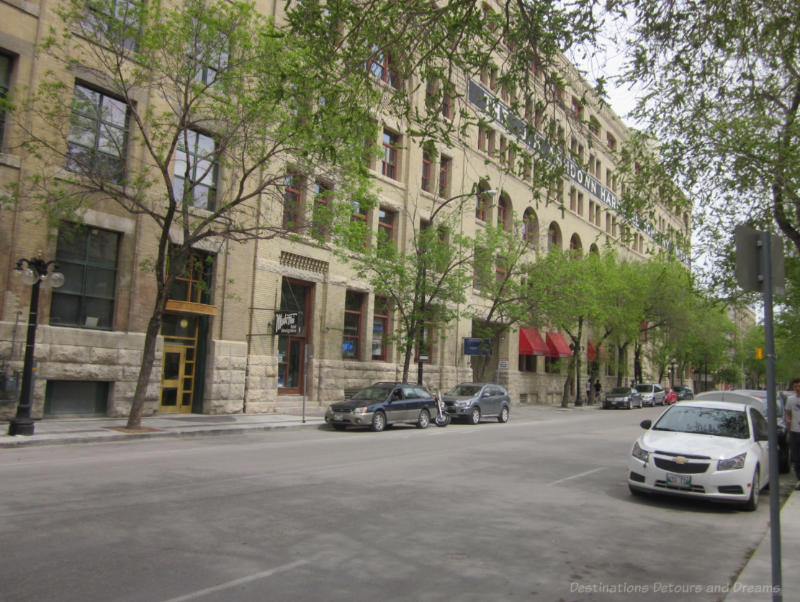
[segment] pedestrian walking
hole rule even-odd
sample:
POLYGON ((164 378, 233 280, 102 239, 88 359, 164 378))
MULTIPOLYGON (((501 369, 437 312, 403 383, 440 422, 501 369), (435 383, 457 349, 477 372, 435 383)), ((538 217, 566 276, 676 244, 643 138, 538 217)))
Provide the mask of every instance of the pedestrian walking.
POLYGON ((595 399, 600 400, 601 398, 601 391, 602 389, 600 379, 598 378, 595 382, 594 387, 595 395, 595 399))
POLYGON ((587 377, 586 384, 586 395, 587 405, 591 405, 592 403, 592 384, 591 377, 587 377))
MULTIPOLYGON (((794 469, 795 475, 800 481, 800 378, 795 378, 791 384, 794 394, 788 398, 786 406, 786 424, 790 427, 789 440, 790 457, 794 469)), ((800 483, 798 483, 795 488, 800 490, 800 483)))

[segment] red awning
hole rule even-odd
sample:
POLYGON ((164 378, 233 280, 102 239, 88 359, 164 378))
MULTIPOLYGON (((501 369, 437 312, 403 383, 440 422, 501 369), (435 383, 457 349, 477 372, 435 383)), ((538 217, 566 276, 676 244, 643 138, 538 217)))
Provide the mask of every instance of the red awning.
POLYGON ((572 353, 570 348, 561 334, 557 332, 547 332, 546 338, 546 342, 549 352, 550 357, 564 358, 569 357, 572 353))
MULTIPOLYGON (((597 349, 594 344, 591 340, 587 340, 587 358, 590 363, 596 361, 597 355, 597 349)), ((600 358, 604 361, 608 361, 608 354, 605 348, 600 345, 599 348, 600 358)))
POLYGON ((519 334, 519 355, 532 355, 537 356, 548 355, 549 351, 548 347, 536 328, 521 328, 519 334))

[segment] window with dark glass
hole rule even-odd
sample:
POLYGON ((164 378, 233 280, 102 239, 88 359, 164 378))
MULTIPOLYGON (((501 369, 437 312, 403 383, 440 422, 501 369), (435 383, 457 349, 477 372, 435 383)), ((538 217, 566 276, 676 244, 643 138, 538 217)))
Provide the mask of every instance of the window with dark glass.
POLYGON ((175 157, 174 176, 174 192, 176 199, 179 203, 185 201, 195 207, 211 211, 215 208, 217 181, 216 144, 213 138, 194 130, 184 130, 180 135, 175 157))
POLYGON ((69 171, 97 177, 119 183, 123 180, 125 171, 125 156, 128 132, 127 127, 127 109, 126 104, 99 91, 77 83, 73 91, 72 113, 67 144, 67 161, 66 166, 69 171))
POLYGON ((449 194, 450 190, 450 184, 452 165, 452 159, 445 156, 441 156, 439 170, 439 189, 438 193, 440 197, 446 198, 449 194))
POLYGON ((183 270, 174 281, 169 293, 169 299, 194 303, 209 304, 211 299, 211 290, 214 261, 214 255, 194 251, 187 260, 183 270))
POLYGON ((392 243, 394 240, 394 231, 396 216, 396 212, 386 209, 381 208, 378 213, 379 217, 378 230, 378 245, 381 246, 392 243))
POLYGON ((363 252, 367 246, 369 238, 369 233, 367 221, 367 209, 358 201, 351 201, 352 210, 350 219, 352 226, 348 232, 346 242, 347 247, 353 251, 359 251, 363 252))
POLYGON ((379 361, 387 361, 389 338, 389 305, 388 300, 384 297, 375 297, 373 320, 372 351, 372 360, 379 361))
POLYGON ((432 167, 433 155, 430 151, 426 150, 422 154, 421 187, 423 191, 431 192, 432 186, 431 180, 433 165, 432 167))
POLYGON ((382 81, 395 88, 400 88, 400 80, 394 68, 393 62, 390 55, 373 44, 372 50, 373 54, 367 63, 367 69, 373 76, 382 81))
POLYGON ((476 219, 480 220, 485 222, 487 218, 487 200, 484 195, 480 193, 476 195, 476 219))
POLYGON ((414 362, 418 364, 421 360, 423 363, 433 363, 435 350, 434 343, 434 331, 432 325, 428 323, 424 323, 422 330, 422 341, 417 345, 414 362))
POLYGON ((532 209, 528 208, 525 212, 523 218, 523 235, 528 244, 535 246, 536 242, 537 232, 538 229, 536 216, 532 209))
POLYGON ((83 23, 84 27, 95 34, 103 37, 113 45, 135 51, 138 40, 143 3, 133 0, 88 0, 86 7, 86 17, 83 23))
POLYGON ((302 194, 303 180, 301 176, 297 174, 286 174, 284 182, 285 186, 282 223, 284 228, 290 230, 297 230, 302 224, 302 211, 303 207, 302 200, 302 194))
POLYGON ((364 295, 365 294, 347 290, 345 300, 344 329, 342 347, 342 355, 343 359, 359 359, 359 352, 361 343, 362 329, 362 319, 364 295))
POLYGON ((113 326, 118 250, 120 237, 119 233, 92 227, 65 223, 59 230, 56 255, 58 270, 65 275, 64 286, 53 290, 52 296, 50 324, 58 325, 110 330, 113 326))
MULTIPOLYGON (((13 59, 8 55, 0 53, 0 98, 4 99, 7 97, 11 81, 11 74, 13 63, 13 59)), ((6 115, 5 111, 0 111, 0 144, 4 140, 6 121, 6 115)))
POLYGON ((398 179, 399 173, 399 135, 388 130, 384 130, 382 138, 383 155, 382 160, 382 175, 394 179, 398 179))
POLYGON ((497 218, 497 225, 504 230, 508 230, 510 227, 510 223, 509 202, 504 193, 499 199, 497 207, 498 211, 497 218))
POLYGON ((323 240, 328 237, 331 218, 331 208, 330 204, 333 192, 330 186, 321 182, 315 182, 314 187, 314 203, 312 219, 312 235, 319 240, 323 240))

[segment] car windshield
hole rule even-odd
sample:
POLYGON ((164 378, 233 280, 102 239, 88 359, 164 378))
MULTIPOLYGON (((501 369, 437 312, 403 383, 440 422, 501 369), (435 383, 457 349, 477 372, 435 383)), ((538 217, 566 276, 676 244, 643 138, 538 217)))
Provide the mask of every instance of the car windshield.
POLYGON ((446 393, 446 395, 457 396, 474 396, 480 391, 482 387, 481 385, 465 384, 461 384, 456 386, 446 393))
POLYGON ((636 388, 638 392, 647 393, 652 392, 653 390, 653 385, 643 384, 639 384, 641 385, 636 385, 635 389, 636 388))
POLYGON ((750 434, 746 415, 744 411, 727 409, 686 406, 672 406, 654 425, 653 430, 664 431, 671 431, 711 435, 741 439, 747 439, 750 434))
POLYGON ((355 394, 353 395, 352 399, 356 400, 377 401, 384 401, 394 387, 392 386, 371 386, 360 390, 355 394))
POLYGON ((631 393, 631 389, 630 389, 626 387, 618 387, 613 389, 612 389, 609 394, 616 395, 628 395, 631 393))

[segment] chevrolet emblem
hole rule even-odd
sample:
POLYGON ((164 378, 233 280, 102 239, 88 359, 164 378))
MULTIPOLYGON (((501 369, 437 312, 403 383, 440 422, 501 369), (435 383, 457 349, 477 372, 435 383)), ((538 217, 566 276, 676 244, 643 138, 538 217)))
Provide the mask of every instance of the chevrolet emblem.
POLYGON ((677 456, 674 460, 677 464, 686 464, 690 461, 686 458, 681 456, 677 456))

